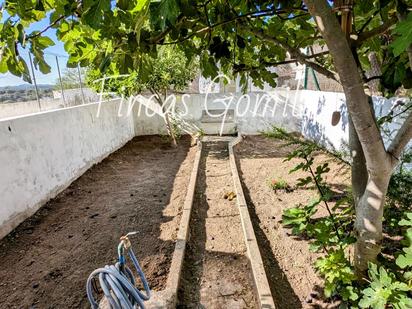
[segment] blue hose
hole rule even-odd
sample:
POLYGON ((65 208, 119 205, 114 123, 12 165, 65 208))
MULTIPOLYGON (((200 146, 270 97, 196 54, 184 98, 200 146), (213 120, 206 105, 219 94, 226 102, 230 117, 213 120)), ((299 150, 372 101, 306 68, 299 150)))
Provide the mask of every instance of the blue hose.
POLYGON ((119 260, 116 264, 97 269, 92 272, 88 278, 86 286, 87 296, 92 308, 95 309, 99 308, 99 304, 96 301, 93 295, 93 282, 97 276, 101 287, 101 288, 110 305, 110 308, 117 309, 129 309, 144 308, 144 301, 150 299, 150 289, 144 274, 131 247, 130 241, 127 236, 133 234, 130 233, 122 238, 118 248, 118 252, 119 260), (127 251, 136 271, 138 274, 144 287, 145 293, 139 290, 135 285, 135 279, 131 270, 126 265, 126 259, 124 253, 125 249, 127 251))

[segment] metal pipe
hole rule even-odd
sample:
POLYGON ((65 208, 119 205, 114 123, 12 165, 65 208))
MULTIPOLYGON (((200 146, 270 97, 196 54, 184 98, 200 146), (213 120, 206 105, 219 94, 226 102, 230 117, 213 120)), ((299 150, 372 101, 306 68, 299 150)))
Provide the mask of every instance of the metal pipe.
POLYGON ((60 71, 58 57, 56 56, 55 55, 56 61, 58 72, 59 79, 61 90, 64 106, 64 107, 68 106, 66 104, 66 102, 64 94, 64 88, 62 82, 61 73, 60 71))
POLYGON ((80 68, 79 64, 77 64, 78 73, 79 77, 80 86, 82 97, 83 104, 85 104, 85 98, 83 90, 82 83, 80 68))
POLYGON ((33 80, 35 88, 36 97, 38 102, 39 108, 40 112, 41 111, 41 107, 39 95, 37 85, 35 76, 34 71, 34 69, 32 57, 30 51, 29 53, 29 57, 32 73, 33 80))

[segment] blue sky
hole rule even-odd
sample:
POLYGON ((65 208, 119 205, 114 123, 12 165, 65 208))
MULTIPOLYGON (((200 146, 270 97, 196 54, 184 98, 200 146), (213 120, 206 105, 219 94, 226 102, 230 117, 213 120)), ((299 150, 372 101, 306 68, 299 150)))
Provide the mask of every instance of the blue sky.
MULTIPOLYGON (((55 55, 60 55, 59 59, 59 63, 61 71, 63 72, 66 66, 67 58, 67 53, 65 52, 63 44, 57 40, 56 33, 55 29, 50 29, 43 34, 49 37, 54 41, 56 45, 48 48, 45 51, 45 59, 47 63, 51 66, 51 71, 49 74, 45 75, 39 71, 35 70, 36 80, 38 84, 54 84, 58 77, 57 65, 56 64, 55 55)), ((20 78, 15 76, 10 73, 0 74, 0 87, 9 86, 19 85, 26 83, 20 78)), ((44 20, 37 22, 33 24, 29 27, 28 32, 29 33, 36 30, 41 30, 45 28, 49 25, 49 19, 47 16, 44 20)), ((28 55, 28 50, 20 48, 20 53, 25 60, 28 66, 30 67, 28 55)), ((5 12, 3 19, 7 18, 8 16, 5 12)))

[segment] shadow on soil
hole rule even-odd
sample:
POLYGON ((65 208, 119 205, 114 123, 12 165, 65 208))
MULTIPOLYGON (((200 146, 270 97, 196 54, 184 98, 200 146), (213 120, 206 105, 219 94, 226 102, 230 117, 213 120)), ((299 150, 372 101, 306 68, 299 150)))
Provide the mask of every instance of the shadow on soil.
POLYGON ((179 212, 186 194, 186 189, 192 167, 193 157, 189 159, 190 138, 184 137, 176 149, 170 147, 161 137, 145 136, 135 138, 100 163, 92 167, 55 198, 47 203, 34 215, 19 226, 0 242, 0 279, 1 309, 15 306, 29 308, 89 308, 84 286, 89 275, 94 269, 116 262, 116 249, 120 236, 131 231, 138 231, 139 235, 131 239, 136 254, 152 289, 159 290, 164 287, 167 277, 174 248, 174 240, 180 220, 179 212), (167 207, 167 215, 163 213, 167 207), (183 161, 185 166, 181 168, 183 161))
MULTIPOLYGON (((239 155, 236 156, 236 163, 241 181, 243 190, 248 207, 254 229, 262 257, 265 269, 268 279, 271 291, 277 308, 292 308, 297 309, 303 307, 299 298, 295 293, 288 280, 286 275, 280 267, 278 262, 271 249, 270 242, 267 238, 264 232, 260 227, 260 220, 256 213, 255 206, 250 197, 250 192, 243 182, 241 166, 239 162, 239 155)), ((278 156, 283 156, 277 151, 278 156)), ((270 155, 266 156, 270 158, 270 155)))
POLYGON ((203 273, 203 261, 206 251, 206 222, 207 212, 209 208, 206 197, 198 188, 202 189, 205 185, 205 177, 206 179, 204 168, 206 164, 207 155, 204 149, 199 164, 199 172, 197 180, 194 200, 193 205, 206 205, 206 207, 193 207, 190 222, 189 239, 187 244, 178 293, 178 303, 177 308, 183 309, 186 308, 194 308, 193 306, 200 303, 200 287, 201 283, 200 279, 203 273))
MULTIPOLYGON (((252 283, 252 276, 249 267, 249 259, 244 255, 233 253, 206 250, 206 244, 207 238, 206 223, 206 219, 219 218, 239 217, 239 215, 228 215, 208 216, 208 211, 210 208, 210 202, 205 193, 206 184, 206 162, 208 157, 220 160, 228 160, 228 154, 227 144, 220 142, 217 143, 209 142, 203 148, 201 160, 199 166, 199 172, 196 186, 196 190, 191 217, 190 226, 190 235, 188 244, 186 250, 178 294, 178 303, 177 308, 181 309, 198 308, 223 308, 220 298, 233 297, 243 299, 244 303, 240 308, 252 308, 243 297, 241 293, 234 296, 233 292, 226 292, 231 289, 225 285, 225 276, 227 277, 229 271, 231 279, 239 277, 236 273, 247 273, 252 283), (205 268, 204 270, 205 263, 211 268, 223 270, 219 278, 209 285, 202 286, 205 268), (206 299, 208 306, 205 306, 201 301, 206 299), (202 290, 206 295, 201 296, 202 290), (206 294, 203 289, 207 289, 206 294)), ((215 165, 220 163, 214 162, 215 165)), ((231 181, 231 174, 229 174, 231 181)))

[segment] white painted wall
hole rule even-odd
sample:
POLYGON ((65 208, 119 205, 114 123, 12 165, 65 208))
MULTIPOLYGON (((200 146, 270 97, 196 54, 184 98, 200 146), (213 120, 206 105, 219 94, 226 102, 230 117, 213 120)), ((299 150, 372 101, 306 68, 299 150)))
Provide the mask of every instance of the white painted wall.
MULTIPOLYGON (((249 99, 238 93, 202 94, 192 94, 188 97, 177 96, 176 107, 178 112, 183 112, 182 120, 185 128, 195 134, 201 126, 202 109, 219 109, 223 111, 232 108, 235 112, 235 120, 238 131, 243 134, 258 134, 275 126, 282 127, 289 131, 301 133, 304 137, 319 142, 332 149, 339 150, 345 149, 348 142, 348 120, 344 93, 314 91, 310 90, 288 90, 280 88, 275 91, 263 92, 248 92, 249 99), (341 114, 340 122, 334 127, 331 122, 332 114, 338 110, 341 114)), ((159 116, 151 117, 146 117, 146 110, 151 114, 151 110, 144 106, 139 107, 139 103, 135 103, 133 110, 135 121, 135 131, 137 135, 154 134, 165 134, 166 130, 163 118, 159 116)), ((397 98, 387 99, 380 97, 373 98, 377 118, 385 116, 397 101, 402 100, 397 98)), ((401 119, 397 119, 392 123, 387 125, 388 132, 393 132, 400 127, 401 119)), ((128 104, 125 100, 122 110, 126 111, 128 104)), ((384 136, 386 144, 390 137, 384 136)), ((218 124, 215 133, 219 132, 218 124)), ((398 107, 398 111, 402 108, 398 107)))
MULTIPOLYGON (((191 94, 190 97, 176 96, 176 102, 175 104, 177 113, 183 113, 182 119, 184 128, 188 131, 195 133, 203 126, 201 122, 202 115, 202 111, 206 109, 211 110, 222 110, 222 114, 226 110, 231 109, 235 111, 235 121, 237 126, 237 130, 243 134, 258 134, 274 125, 284 127, 292 131, 296 131, 300 132, 301 128, 300 112, 303 104, 301 92, 281 90, 265 93, 261 92, 249 93, 250 100, 238 93, 212 94, 208 95, 202 94, 191 94)), ((136 135, 157 134, 165 134, 166 130, 163 118, 159 116, 147 117, 145 112, 153 113, 152 109, 145 105, 139 105, 137 100, 132 109, 135 121, 135 129, 136 135)), ((121 112, 126 114, 129 102, 125 100, 121 112)), ((216 134, 219 130, 217 125, 216 134)))
MULTIPOLYGON (((0 120, 0 239, 20 223, 30 216, 44 203, 65 188, 87 169, 120 147, 136 135, 166 134, 166 130, 163 118, 158 115, 146 117, 146 107, 136 102, 129 116, 127 116, 128 101, 114 100, 101 104, 100 117, 96 115, 100 104, 94 103, 0 120)), ((238 131, 243 134, 258 134, 274 125, 281 127, 293 132, 299 132, 306 137, 338 150, 343 148, 348 139, 347 115, 343 93, 320 92, 307 90, 295 91, 280 89, 276 91, 249 93, 250 102, 240 94, 214 94, 207 97, 205 94, 193 94, 189 97, 178 96, 176 103, 177 111, 183 113, 182 120, 186 132, 196 133, 202 126, 201 119, 203 109, 233 109, 235 113, 235 121, 238 131), (341 111, 343 117, 337 126, 331 126, 332 113, 337 110, 341 111)), ((376 113, 380 116, 385 115, 397 99, 374 98, 376 113)), ((388 125, 389 132, 399 128, 399 122, 388 125)), ((153 106, 147 110, 150 114, 157 106, 153 106)))
MULTIPOLYGON (((306 90, 288 90, 279 88, 275 91, 263 92, 249 92, 250 102, 240 94, 212 94, 207 99, 205 95, 192 95, 188 101, 189 116, 183 118, 201 127, 200 120, 202 110, 206 108, 215 109, 222 109, 229 108, 235 110, 235 117, 238 131, 242 134, 258 134, 275 126, 282 127, 291 132, 300 132, 304 137, 318 142, 331 149, 338 150, 345 150, 348 143, 348 116, 345 97, 343 93, 306 90), (338 110, 341 114, 341 119, 336 126, 332 126, 332 114, 338 110)), ((395 114, 403 109, 399 102, 406 102, 407 99, 394 98, 388 99, 381 97, 373 97, 375 112, 378 119, 387 114, 394 107, 395 114)), ((385 125, 388 134, 383 136, 386 146, 388 144, 403 121, 399 116, 393 122, 385 125)))
MULTIPOLYGON (((344 93, 323 92, 303 90, 302 93, 302 105, 303 107, 301 119, 301 131, 302 135, 309 139, 319 142, 328 148, 340 151, 347 149, 349 137, 348 115, 344 93), (341 119, 337 126, 332 126, 331 122, 333 111, 341 111, 341 119)), ((407 103, 408 98, 392 98, 388 99, 374 96, 373 100, 376 118, 378 119, 386 115, 393 109, 396 114, 403 109, 401 102, 407 103)), ((403 117, 396 117, 392 122, 384 125, 384 129, 388 133, 383 135, 384 142, 387 147, 391 141, 403 122, 403 117)), ((408 147, 412 146, 411 142, 408 147)))
POLYGON ((98 104, 90 104, 68 108, 0 121, 0 239, 25 219, 29 217, 44 203, 55 196, 90 167, 123 145, 134 136, 134 125, 133 117, 117 117, 118 100, 102 104, 100 118, 96 117, 98 104))

